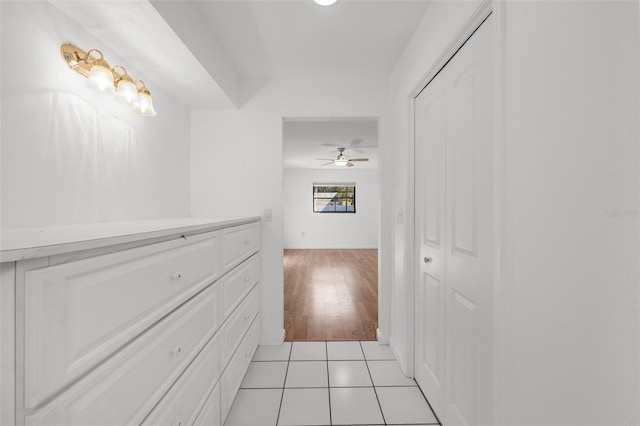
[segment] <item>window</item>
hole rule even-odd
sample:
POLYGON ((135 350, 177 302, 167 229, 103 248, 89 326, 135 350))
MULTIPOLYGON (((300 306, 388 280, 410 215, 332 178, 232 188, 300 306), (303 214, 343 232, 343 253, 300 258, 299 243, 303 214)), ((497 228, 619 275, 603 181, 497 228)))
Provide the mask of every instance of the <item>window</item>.
POLYGON ((313 184, 313 213, 356 213, 355 184, 313 184))

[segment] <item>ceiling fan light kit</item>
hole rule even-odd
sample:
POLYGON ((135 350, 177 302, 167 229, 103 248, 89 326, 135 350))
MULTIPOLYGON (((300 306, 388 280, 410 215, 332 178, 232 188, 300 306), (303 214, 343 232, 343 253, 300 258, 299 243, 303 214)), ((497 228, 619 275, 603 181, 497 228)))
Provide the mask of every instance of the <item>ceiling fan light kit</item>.
POLYGON ((314 0, 315 2, 316 3, 323 6, 329 6, 335 3, 337 1, 335 0, 314 0))
POLYGON ((327 163, 321 165, 324 166, 332 164, 336 166, 343 167, 352 167, 354 166, 353 162, 360 162, 369 161, 369 158, 351 158, 347 155, 343 154, 346 148, 342 147, 338 148, 339 153, 336 159, 316 159, 323 161, 330 161, 327 163))

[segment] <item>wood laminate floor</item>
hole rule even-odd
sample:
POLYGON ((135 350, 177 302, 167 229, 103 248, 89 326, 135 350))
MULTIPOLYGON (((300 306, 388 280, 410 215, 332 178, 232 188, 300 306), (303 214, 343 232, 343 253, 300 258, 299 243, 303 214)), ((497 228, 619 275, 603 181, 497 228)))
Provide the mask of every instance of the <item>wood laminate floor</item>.
POLYGON ((378 267, 377 263, 378 253, 376 249, 342 250, 338 249, 310 250, 286 249, 284 253, 284 318, 287 341, 376 340, 378 305, 378 267))

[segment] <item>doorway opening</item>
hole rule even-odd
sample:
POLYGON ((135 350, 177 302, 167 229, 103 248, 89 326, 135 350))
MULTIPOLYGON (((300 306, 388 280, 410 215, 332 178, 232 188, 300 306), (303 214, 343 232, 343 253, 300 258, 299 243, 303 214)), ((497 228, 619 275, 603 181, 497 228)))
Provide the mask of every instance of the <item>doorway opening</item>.
POLYGON ((284 270, 284 322, 287 341, 375 340, 378 326, 378 255, 380 220, 380 208, 378 160, 378 119, 369 117, 352 118, 283 118, 284 270))

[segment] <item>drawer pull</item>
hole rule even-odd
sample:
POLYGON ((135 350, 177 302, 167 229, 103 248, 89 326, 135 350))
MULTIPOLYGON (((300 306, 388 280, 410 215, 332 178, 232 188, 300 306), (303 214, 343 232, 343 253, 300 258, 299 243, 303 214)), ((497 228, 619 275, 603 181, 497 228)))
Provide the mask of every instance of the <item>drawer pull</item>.
POLYGON ((250 240, 245 240, 244 243, 245 245, 249 245, 250 244, 250 240))
POLYGON ((247 283, 251 281, 251 278, 249 277, 245 277, 244 282, 247 283))
POLYGON ((171 275, 172 279, 177 280, 181 280, 183 276, 181 273, 177 272, 171 275))
POLYGON ((177 419, 172 422, 172 426, 182 426, 182 421, 179 419, 177 419))
POLYGON ((181 346, 175 346, 171 351, 172 354, 176 356, 180 354, 182 350, 181 346))
POLYGON ((251 315, 248 314, 244 316, 244 319, 247 320, 251 318, 251 315))

